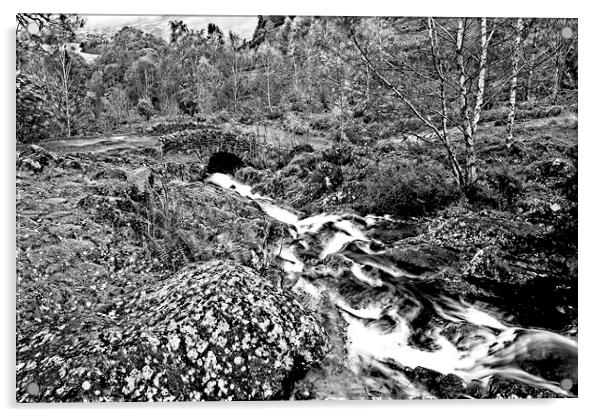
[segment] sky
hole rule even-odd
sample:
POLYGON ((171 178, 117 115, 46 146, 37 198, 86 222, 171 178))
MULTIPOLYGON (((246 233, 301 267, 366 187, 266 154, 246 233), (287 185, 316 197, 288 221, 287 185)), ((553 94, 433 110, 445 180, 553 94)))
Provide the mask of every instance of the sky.
POLYGON ((86 19, 86 28, 94 30, 104 28, 114 30, 127 25, 138 26, 142 25, 141 29, 144 30, 144 25, 151 25, 155 23, 167 25, 167 22, 171 20, 182 20, 192 29, 197 29, 206 28, 208 23, 215 23, 226 33, 231 30, 240 36, 244 38, 250 39, 257 23, 257 16, 170 16, 148 15, 83 15, 86 19))

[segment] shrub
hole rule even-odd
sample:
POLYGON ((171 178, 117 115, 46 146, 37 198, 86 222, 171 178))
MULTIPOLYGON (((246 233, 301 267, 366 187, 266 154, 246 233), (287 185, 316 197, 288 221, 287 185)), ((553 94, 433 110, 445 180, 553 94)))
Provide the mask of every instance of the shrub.
POLYGON ((298 117, 298 116, 291 112, 287 112, 282 120, 283 128, 286 130, 300 135, 308 133, 310 130, 308 123, 298 117))
POLYGON ((265 118, 269 120, 278 120, 282 119, 283 115, 283 112, 279 109, 274 109, 273 111, 269 112, 265 115, 265 118))
POLYGON ((549 159, 538 160, 532 163, 524 169, 526 178, 531 181, 552 186, 561 186, 571 180, 577 174, 577 168, 571 160, 563 158, 555 158, 549 159))
POLYGON ((484 123, 489 122, 494 122, 500 120, 506 120, 509 112, 509 108, 505 107, 497 107, 497 108, 485 110, 481 113, 480 121, 484 123))
POLYGON ((291 157, 291 158, 299 154, 304 153, 313 153, 314 149, 311 145, 307 144, 299 144, 301 145, 296 145, 292 147, 289 153, 291 157))
POLYGON ((17 142, 22 143, 30 143, 39 141, 52 136, 59 131, 60 127, 56 115, 58 112, 56 105, 52 103, 50 92, 48 87, 34 79, 18 73, 16 80, 16 134, 17 142))
POLYGON ((512 209, 517 199, 522 193, 524 189, 524 177, 518 169, 505 163, 499 163, 486 168, 482 173, 481 178, 467 193, 468 199, 473 203, 490 206, 499 209, 512 209))
POLYGON ((419 119, 417 118, 407 118, 403 119, 400 119, 397 125, 397 128, 402 131, 417 131, 424 127, 424 123, 419 119))
POLYGON ((292 157, 286 149, 269 145, 263 145, 259 151, 254 153, 246 158, 247 163, 251 166, 257 169, 264 170, 264 169, 277 170, 283 168, 291 161, 292 157))
POLYGON ((420 163, 404 160, 389 160, 379 165, 364 181, 356 183, 355 188, 352 192, 354 200, 353 204, 356 209, 362 213, 370 213, 378 215, 389 214, 397 216, 418 216, 441 209, 458 200, 460 196, 459 190, 451 178, 444 166, 434 162, 420 163))
POLYGON ((154 113, 154 109, 152 104, 150 100, 145 98, 141 98, 138 102, 136 108, 139 114, 145 118, 148 121, 153 114, 154 113))
POLYGON ((562 109, 563 110, 561 106, 552 106, 546 112, 548 117, 553 117, 558 116, 562 113, 562 109))
POLYGON ((337 165, 345 165, 351 163, 353 159, 352 151, 352 147, 348 146, 333 146, 333 147, 322 150, 322 159, 327 162, 337 165))
POLYGON ((244 167, 235 172, 235 177, 244 183, 252 186, 260 183, 266 180, 268 176, 267 172, 263 170, 259 170, 255 168, 248 166, 249 167, 244 167))
POLYGON ((312 129, 320 131, 327 131, 335 127, 335 121, 330 113, 321 113, 315 114, 310 115, 309 125, 312 129))

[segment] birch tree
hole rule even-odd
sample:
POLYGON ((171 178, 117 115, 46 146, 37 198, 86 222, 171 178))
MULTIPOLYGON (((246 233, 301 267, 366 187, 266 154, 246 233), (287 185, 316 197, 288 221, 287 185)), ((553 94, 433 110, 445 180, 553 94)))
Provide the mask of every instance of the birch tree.
POLYGON ((464 19, 458 19, 458 24, 456 48, 456 53, 458 65, 461 109, 464 121, 464 127, 463 131, 465 146, 465 186, 470 186, 477 180, 476 163, 475 139, 483 105, 485 90, 487 67, 487 58, 489 45, 495 31, 495 29, 488 30, 487 22, 487 18, 480 18, 480 58, 478 62, 478 72, 477 91, 474 100, 472 111, 469 110, 469 102, 468 91, 466 82, 467 78, 467 74, 464 62, 464 47, 465 32, 464 19))
MULTIPOLYGON (((427 18, 425 22, 414 19, 389 19, 380 20, 372 25, 373 30, 360 22, 346 22, 350 37, 365 66, 382 87, 402 103, 402 109, 419 119, 439 144, 446 150, 449 166, 459 187, 465 191, 469 190, 477 180, 477 157, 475 147, 477 132, 486 94, 489 47, 495 32, 495 23, 489 23, 487 18, 474 19, 460 18, 455 20, 427 18), (451 129, 461 132, 463 157, 459 158, 457 147, 452 140, 451 129), (400 46, 407 43, 417 48, 415 54, 428 52, 426 56, 410 61, 407 57, 409 48, 400 46), (424 22, 427 28, 425 49, 421 44, 423 38, 413 34, 420 31, 424 22), (383 30, 383 39, 377 46, 369 40, 377 38, 375 32, 383 30), (428 61, 429 67, 421 66, 428 61), (406 30, 410 25, 415 30, 406 30), (455 29, 451 27, 455 21, 455 29)), ((428 136, 415 133, 416 137, 431 142, 428 136)))
POLYGON ((230 31, 229 36, 229 60, 228 64, 231 82, 231 94, 233 109, 235 113, 238 111, 238 106, 240 97, 242 80, 242 71, 243 71, 240 54, 238 50, 240 39, 230 31))
POLYGON ((263 83, 264 87, 263 89, 269 112, 272 113, 273 111, 274 83, 274 69, 276 57, 276 53, 267 41, 258 49, 258 56, 260 61, 260 65, 263 69, 262 73, 264 82, 263 83))
POLYGON ((538 34, 539 25, 537 20, 534 20, 533 25, 533 31, 530 36, 531 40, 531 44, 529 48, 528 64, 528 68, 527 79, 525 85, 525 97, 527 102, 532 102, 534 99, 533 86, 534 82, 535 64, 536 54, 537 50, 538 34))
POLYGON ((61 91, 64 102, 64 109, 66 121, 67 137, 71 137, 71 110, 70 93, 73 82, 72 77, 72 62, 68 54, 66 45, 61 45, 57 52, 58 69, 61 91))
POLYGON ((509 110, 507 126, 506 146, 509 148, 513 145, 514 141, 513 131, 515 118, 517 84, 519 67, 521 43, 522 43, 521 37, 523 28, 523 18, 518 18, 516 22, 515 31, 515 36, 513 46, 512 65, 511 63, 512 71, 509 98, 509 110))
MULTIPOLYGON (((85 107, 86 83, 90 76, 88 69, 83 59, 72 50, 71 44, 75 39, 75 32, 84 25, 85 21, 82 17, 76 15, 60 14, 17 14, 17 75, 23 73, 25 77, 35 83, 41 83, 40 89, 35 91, 44 91, 47 95, 44 102, 37 103, 32 111, 39 112, 38 108, 43 108, 43 113, 51 113, 53 121, 44 124, 53 125, 53 136, 57 133, 70 137, 74 130, 74 116, 85 107)), ((19 91, 16 98, 19 102, 19 91)), ((43 96, 37 95, 40 100, 43 96)))
POLYGON ((563 52, 563 39, 561 35, 561 30, 566 24, 566 19, 563 19, 560 27, 556 30, 554 35, 556 42, 556 56, 554 68, 554 78, 552 90, 552 102, 555 104, 557 101, 559 92, 561 87, 563 71, 564 67, 564 61, 565 55, 563 52))
POLYGON ((463 181, 463 174, 457 158, 450 145, 448 131, 448 102, 446 90, 446 82, 444 74, 444 68, 441 57, 439 42, 439 38, 435 29, 435 24, 433 18, 427 18, 428 30, 432 61, 437 75, 439 86, 439 97, 442 117, 441 122, 440 134, 438 135, 439 139, 447 151, 448 160, 454 176, 460 185, 463 181))
MULTIPOLYGON (((52 53, 48 54, 46 58, 46 63, 50 71, 54 76, 51 82, 55 91, 56 97, 64 124, 64 134, 68 137, 72 136, 76 123, 74 123, 74 116, 80 113, 84 105, 83 101, 87 92, 86 85, 89 76, 85 63, 81 57, 71 50, 71 46, 65 41, 51 47, 52 53)), ((41 67, 38 71, 42 71, 41 67)))
POLYGON ((576 66, 577 62, 576 55, 576 31, 573 30, 574 20, 566 19, 557 20, 554 26, 554 36, 556 40, 554 74, 553 86, 551 95, 553 104, 557 103, 561 90, 572 84, 575 88, 577 83, 576 74, 576 66), (569 56, 571 61, 569 66, 569 56))

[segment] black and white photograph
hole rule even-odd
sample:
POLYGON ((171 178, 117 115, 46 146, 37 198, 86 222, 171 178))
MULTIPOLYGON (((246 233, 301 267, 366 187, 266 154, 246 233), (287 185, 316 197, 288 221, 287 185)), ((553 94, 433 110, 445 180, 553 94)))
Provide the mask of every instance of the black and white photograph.
POLYGON ((578 397, 578 84, 579 20, 572 11, 553 17, 520 17, 521 9, 508 9, 508 16, 440 16, 388 16, 147 14, 140 3, 140 15, 18 12, 12 32, 16 39, 16 259, 16 373, 15 402, 20 403, 381 400, 569 399, 578 397))

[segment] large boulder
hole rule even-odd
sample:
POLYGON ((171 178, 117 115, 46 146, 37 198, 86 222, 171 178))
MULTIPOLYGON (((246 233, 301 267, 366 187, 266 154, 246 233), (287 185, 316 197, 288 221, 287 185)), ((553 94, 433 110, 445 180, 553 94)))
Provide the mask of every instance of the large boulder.
POLYGON ((43 354, 36 355, 35 349, 17 352, 17 401, 140 401, 245 400, 280 399, 291 396, 294 383, 314 364, 321 360, 327 349, 326 335, 320 325, 295 299, 289 291, 273 285, 249 268, 229 261, 212 261, 207 263, 191 264, 169 278, 154 283, 136 293, 118 300, 103 313, 90 306, 90 315, 81 318, 82 325, 68 324, 58 329, 44 329, 33 341, 43 354), (40 390, 34 397, 27 391, 33 382, 40 390), (89 330, 100 320, 104 320, 103 330, 89 330))
POLYGON ((152 170, 148 167, 144 166, 136 169, 127 175, 127 181, 131 184, 133 188, 139 195, 143 195, 153 187, 154 183, 154 176, 152 170))
POLYGON ((57 159, 57 156, 51 152, 40 146, 32 144, 17 154, 17 170, 28 170, 36 173, 40 173, 48 166, 57 159))

